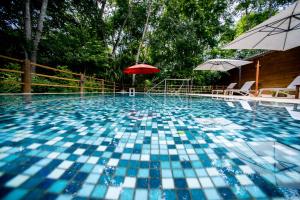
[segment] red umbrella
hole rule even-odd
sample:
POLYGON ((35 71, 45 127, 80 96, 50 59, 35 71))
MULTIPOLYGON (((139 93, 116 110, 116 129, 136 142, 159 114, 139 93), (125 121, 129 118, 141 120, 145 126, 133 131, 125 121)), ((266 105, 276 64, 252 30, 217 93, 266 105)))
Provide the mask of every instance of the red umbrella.
POLYGON ((153 66, 145 64, 138 64, 128 67, 122 71, 126 74, 148 74, 157 73, 161 71, 157 68, 153 66))

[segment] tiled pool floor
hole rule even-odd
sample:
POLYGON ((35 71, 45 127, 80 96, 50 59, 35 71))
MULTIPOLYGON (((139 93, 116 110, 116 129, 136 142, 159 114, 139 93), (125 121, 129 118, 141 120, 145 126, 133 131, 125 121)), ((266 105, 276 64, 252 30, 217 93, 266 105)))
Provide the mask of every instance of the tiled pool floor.
POLYGON ((300 120, 299 116, 300 106, 289 104, 274 107, 255 102, 214 100, 209 98, 192 98, 139 96, 132 98, 121 96, 96 96, 55 100, 56 97, 33 98, 31 103, 19 101, 15 103, 10 100, 1 101, 0 112, 0 198, 7 199, 134 199, 140 200, 145 199, 300 199, 300 120))

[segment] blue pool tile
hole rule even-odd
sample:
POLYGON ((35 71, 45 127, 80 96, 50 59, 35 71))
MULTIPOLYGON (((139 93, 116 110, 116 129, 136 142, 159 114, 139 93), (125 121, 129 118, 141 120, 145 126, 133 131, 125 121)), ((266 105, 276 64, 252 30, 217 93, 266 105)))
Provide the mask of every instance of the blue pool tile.
POLYGON ((184 199, 188 200, 192 198, 191 197, 190 194, 188 190, 177 190, 177 198, 180 199, 184 199))
POLYGON ((225 199, 236 199, 236 197, 232 191, 228 188, 224 187, 219 187, 221 188, 217 188, 218 191, 221 196, 225 199))
POLYGON ((115 175, 118 176, 125 176, 126 174, 126 168, 124 167, 120 167, 116 169, 115 175))
POLYGON ((130 176, 137 176, 138 170, 137 168, 128 168, 127 171, 127 175, 130 176))
POLYGON ((146 178, 138 178, 137 181, 137 187, 140 188, 148 188, 148 186, 149 180, 146 178))
POLYGON ((151 189, 149 192, 149 200, 153 200, 162 199, 162 191, 159 189, 151 189))
POLYGON ((151 178, 150 181, 150 188, 159 188, 161 185, 161 181, 160 180, 162 179, 156 178, 151 178))
POLYGON ((142 178, 146 178, 149 177, 149 169, 140 169, 139 168, 138 177, 142 178))
POLYGON ((175 187, 178 188, 187 188, 187 184, 185 179, 183 178, 176 178, 174 179, 175 187))
POLYGON ((156 169, 150 169, 150 177, 153 178, 159 178, 160 176, 160 170, 156 169))
POLYGON ((163 199, 169 200, 173 200, 176 199, 176 194, 175 190, 163 190, 163 191, 162 195, 163 199))
POLYGON ((185 177, 183 171, 184 170, 178 169, 174 169, 173 171, 172 169, 173 175, 175 178, 181 178, 185 177))
POLYGON ((135 190, 126 188, 124 189, 123 189, 120 196, 120 200, 133 200, 134 196, 134 191, 135 190))
POLYGON ((205 198, 205 196, 202 190, 200 189, 192 189, 191 191, 190 189, 191 196, 193 200, 199 200, 197 199, 202 200, 203 199, 204 200, 205 198))
POLYGON ((68 183, 67 181, 63 180, 58 180, 54 182, 51 186, 48 191, 50 192, 57 193, 61 193, 67 185, 68 183))
POLYGON ((54 180, 50 179, 44 179, 37 187, 40 189, 47 190, 52 184, 52 183, 56 182, 54 180))
POLYGON ((96 198, 104 198, 107 190, 107 186, 103 185, 96 185, 91 195, 91 197, 96 198))
POLYGON ((64 191, 65 193, 72 194, 76 193, 81 187, 81 183, 80 182, 72 181, 65 187, 64 191))
POLYGON ((21 189, 16 189, 11 191, 9 194, 4 197, 4 200, 12 200, 10 199, 17 200, 22 199, 28 192, 28 190, 23 189, 19 188, 21 189))
POLYGON ((196 175, 193 169, 184 169, 185 178, 186 177, 196 177, 196 175))
POLYGON ((34 189, 30 191, 29 191, 24 198, 25 199, 42 199, 42 198, 44 191, 39 189, 34 189))
POLYGON ((137 200, 144 199, 148 199, 148 190, 144 189, 137 189, 135 193, 135 198, 133 199, 137 200))
POLYGON ((89 197, 94 188, 94 185, 88 184, 83 184, 81 188, 78 192, 77 195, 81 197, 89 197))

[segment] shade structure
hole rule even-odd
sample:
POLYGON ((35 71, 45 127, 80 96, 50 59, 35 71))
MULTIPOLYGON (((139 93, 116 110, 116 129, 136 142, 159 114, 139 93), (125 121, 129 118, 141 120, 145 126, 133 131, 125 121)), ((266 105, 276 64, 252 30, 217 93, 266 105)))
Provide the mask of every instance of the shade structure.
POLYGON ((249 61, 238 60, 228 59, 211 59, 213 60, 209 60, 202 64, 201 64, 194 69, 195 70, 203 70, 220 71, 227 71, 234 68, 239 67, 243 65, 249 64, 253 62, 249 61))
POLYGON ((257 49, 276 50, 283 51, 300 46, 300 0, 298 0, 291 6, 272 17, 248 31, 243 34, 225 46, 224 49, 257 49))
POLYGON ((126 74, 148 74, 157 73, 161 71, 157 68, 153 66, 145 64, 139 64, 135 65, 128 67, 122 71, 126 74))

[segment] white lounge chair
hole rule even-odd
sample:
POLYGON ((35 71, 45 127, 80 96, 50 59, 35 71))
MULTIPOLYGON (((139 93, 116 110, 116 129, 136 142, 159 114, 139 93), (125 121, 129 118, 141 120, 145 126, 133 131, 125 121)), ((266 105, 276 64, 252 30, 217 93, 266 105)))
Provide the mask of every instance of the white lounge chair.
MULTIPOLYGON (((223 94, 225 90, 222 90, 218 89, 216 90, 212 90, 212 94, 217 94, 222 93, 223 94)), ((233 89, 237 83, 231 83, 227 86, 226 90, 233 89)))
POLYGON ((300 76, 298 76, 285 88, 263 88, 259 90, 259 96, 262 96, 264 91, 270 91, 275 92, 275 97, 278 97, 278 94, 283 94, 287 96, 285 97, 291 97, 293 96, 289 94, 289 92, 293 92, 296 91, 296 85, 300 85, 300 76))
POLYGON ((226 89, 224 93, 224 94, 228 94, 233 95, 235 93, 240 94, 244 96, 246 96, 250 95, 250 90, 252 86, 255 82, 256 81, 249 81, 245 82, 243 86, 239 89, 226 89))

